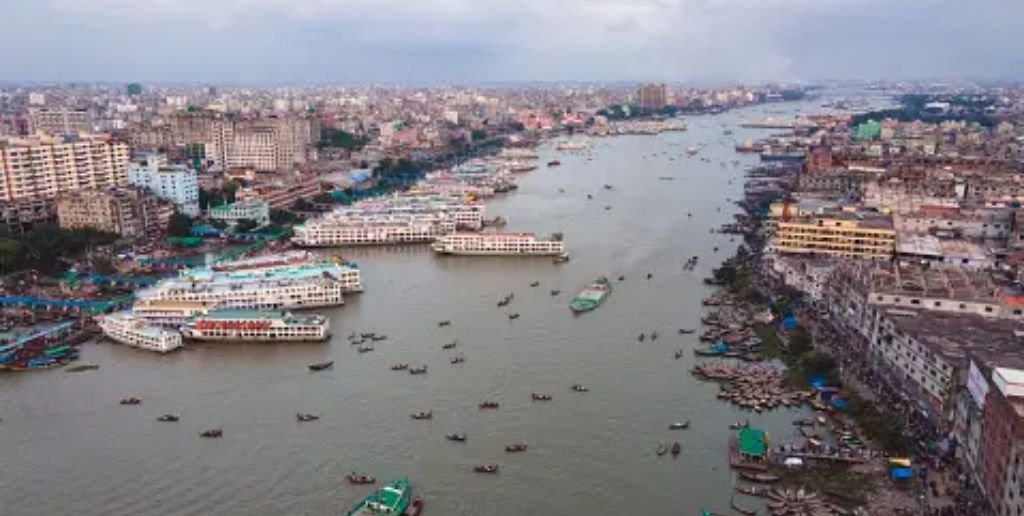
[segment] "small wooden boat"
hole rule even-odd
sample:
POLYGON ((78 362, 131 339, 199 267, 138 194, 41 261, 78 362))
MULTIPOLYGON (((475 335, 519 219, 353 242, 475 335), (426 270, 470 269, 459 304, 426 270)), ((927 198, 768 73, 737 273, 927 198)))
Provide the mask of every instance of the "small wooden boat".
POLYGON ((519 313, 512 313, 508 315, 508 318, 511 320, 519 319, 520 315, 519 313))
POLYGON ((445 327, 450 325, 451 324, 450 320, 443 320, 438 322, 438 326, 441 327, 445 327))
POLYGON ((736 430, 749 426, 749 421, 742 422, 736 421, 738 422, 731 423, 728 427, 732 430, 736 430))
POLYGON ((313 414, 307 414, 300 413, 295 415, 298 422, 307 422, 319 420, 320 416, 313 414))
POLYGON ((618 281, 624 281, 625 277, 624 275, 620 275, 619 277, 618 275, 618 281))
POLYGON ((771 483, 779 481, 780 477, 773 475, 765 473, 756 473, 742 472, 742 471, 738 473, 742 479, 752 482, 761 483, 771 483))
POLYGON ((672 430, 680 430, 687 429, 690 424, 689 420, 682 422, 677 422, 670 424, 669 429, 672 430))
POLYGON ((218 438, 222 437, 223 433, 222 429, 211 429, 203 431, 201 434, 200 432, 200 437, 207 438, 218 438))
POLYGON ((450 361, 450 363, 454 365, 456 364, 460 364, 466 361, 464 357, 460 355, 460 356, 453 357, 450 361))
POLYGON ((578 384, 573 384, 571 388, 575 392, 589 392, 589 388, 585 387, 584 385, 578 384))
POLYGON ((539 281, 532 281, 534 282, 530 283, 530 287, 537 287, 541 284, 540 283, 539 281))
POLYGON ((415 375, 419 375, 426 374, 427 372, 427 367, 428 366, 424 365, 419 367, 413 368, 411 368, 408 370, 410 374, 415 375))
POLYGON ((120 405, 141 405, 141 399, 136 397, 128 397, 126 398, 122 398, 119 402, 120 405))
POLYGON ((483 401, 478 404, 479 409, 499 409, 499 402, 495 401, 483 401))
POLYGON ((354 472, 346 476, 346 480, 351 484, 357 485, 361 485, 372 484, 376 482, 376 478, 372 476, 364 475, 358 475, 354 472))
POLYGON ((531 397, 533 401, 550 401, 552 400, 552 396, 550 395, 538 393, 532 393, 531 397))
POLYGON ((640 335, 639 333, 638 340, 639 342, 643 342, 645 340, 646 336, 645 334, 641 333, 640 335))
POLYGON ((446 439, 450 441, 459 442, 465 442, 467 439, 467 435, 464 433, 452 433, 446 435, 446 439))
POLYGON ((674 354, 674 358, 677 360, 681 358, 683 355, 683 351, 677 349, 674 354))
POLYGON ((165 414, 158 417, 156 421, 165 422, 179 422, 179 416, 172 414, 165 414))
POLYGON ((497 473, 499 468, 498 464, 485 464, 483 465, 479 465, 474 467, 474 471, 478 473, 493 474, 497 473))
POLYGON ((592 194, 587 194, 587 198, 588 200, 592 200, 593 198, 592 194))
POLYGON ((554 160, 547 162, 547 164, 548 167, 553 167, 561 165, 561 162, 558 160, 554 160))
POLYGON ((521 453, 527 451, 528 446, 525 442, 523 443, 518 443, 507 445, 504 450, 508 453, 521 453))
POLYGON ((647 279, 651 279, 653 278, 653 274, 651 273, 647 273, 646 277, 647 279))
POLYGON ((328 369, 333 368, 334 363, 332 360, 327 362, 318 363, 309 365, 308 368, 311 371, 320 371, 328 369))
POLYGON ((680 328, 678 331, 679 334, 692 334, 696 332, 696 330, 692 328, 680 328))
POLYGON ((417 497, 405 511, 404 516, 418 516, 422 513, 425 502, 422 497, 417 497))
POLYGON ((358 346, 357 351, 361 354, 362 354, 374 351, 376 349, 372 346, 358 346))
POLYGON ((603 185, 604 189, 608 190, 612 190, 613 189, 612 185, 608 184, 605 184, 603 185))
POLYGON ((671 448, 671 452, 674 457, 679 455, 681 451, 681 446, 679 442, 674 442, 671 448))
POLYGON ((387 339, 387 335, 375 335, 370 338, 370 340, 375 342, 378 341, 382 341, 387 339))
POLYGON ((748 516, 752 516, 757 514, 757 510, 748 508, 741 505, 737 504, 735 500, 731 500, 730 504, 733 509, 740 513, 748 516))
POLYGON ((411 418, 415 420, 428 420, 432 419, 432 411, 422 411, 417 413, 411 414, 411 418))
POLYGON ((391 370, 396 371, 401 371, 408 370, 410 364, 406 363, 399 363, 391 366, 391 370))
POLYGON ((442 349, 447 350, 454 349, 457 345, 457 340, 455 340, 442 346, 442 349))
POLYGON ((658 456, 662 456, 669 452, 669 448, 667 445, 664 441, 660 441, 657 448, 656 453, 658 456))
POLYGON ((560 290, 555 289, 550 291, 550 295, 552 296, 556 296, 560 294, 560 290))

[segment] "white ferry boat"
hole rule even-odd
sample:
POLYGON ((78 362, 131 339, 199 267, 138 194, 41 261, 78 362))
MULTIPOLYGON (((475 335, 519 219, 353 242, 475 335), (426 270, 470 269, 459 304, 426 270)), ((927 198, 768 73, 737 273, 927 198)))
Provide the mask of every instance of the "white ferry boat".
POLYGON ((224 283, 271 282, 279 280, 288 280, 292 281, 328 278, 340 282, 345 293, 363 292, 360 270, 354 264, 336 259, 332 261, 318 261, 314 255, 305 251, 277 256, 276 261, 274 256, 256 258, 250 263, 232 262, 207 268, 188 269, 180 272, 178 280, 194 283, 224 283), (297 259, 299 255, 305 255, 302 262, 297 259))
POLYGON ((216 310, 207 314, 196 317, 194 321, 187 323, 181 327, 181 333, 186 339, 201 340, 287 341, 323 341, 330 337, 330 324, 328 319, 320 315, 295 315, 291 313, 272 311, 227 310, 216 310))
POLYGON ((149 324, 143 319, 137 317, 127 312, 119 312, 102 316, 99 320, 99 325, 106 336, 120 343, 138 348, 162 353, 166 353, 182 347, 182 335, 176 331, 149 324))
POLYGON ((583 141, 562 141, 557 144, 556 149, 560 151, 579 151, 586 150, 588 146, 587 142, 583 141))
POLYGON ((149 324, 176 328, 197 316, 205 314, 214 308, 214 303, 206 302, 158 300, 142 300, 135 303, 132 309, 132 314, 137 318, 145 321, 149 324))
POLYGON ((484 234, 470 233, 458 233, 439 237, 432 246, 434 251, 441 254, 491 256, 566 256, 564 243, 560 234, 555 234, 548 238, 539 238, 531 233, 488 233, 484 234))
POLYGON ((298 246, 321 247, 357 245, 382 245, 430 243, 440 236, 453 233, 456 225, 452 222, 438 223, 416 221, 401 223, 368 223, 354 224, 340 223, 324 220, 308 222, 304 225, 295 227, 292 242, 298 246))
POLYGON ((219 308, 231 308, 263 310, 301 309, 343 305, 344 284, 334 278, 320 277, 321 278, 282 279, 267 281, 250 281, 242 282, 217 280, 201 282, 192 282, 181 279, 166 280, 149 289, 138 293, 138 299, 213 303, 219 308))

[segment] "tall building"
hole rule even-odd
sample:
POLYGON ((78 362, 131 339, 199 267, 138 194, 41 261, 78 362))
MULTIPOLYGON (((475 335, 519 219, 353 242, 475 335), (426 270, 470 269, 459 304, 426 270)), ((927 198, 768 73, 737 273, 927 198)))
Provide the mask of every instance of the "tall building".
POLYGON ((129 188, 107 188, 83 190, 62 194, 57 201, 57 217, 61 227, 70 229, 91 228, 111 233, 115 233, 128 238, 140 238, 159 234, 166 228, 173 211, 172 205, 148 193, 129 188))
POLYGON ((637 97, 639 106, 644 109, 655 110, 659 110, 663 108, 667 105, 667 97, 665 84, 655 84, 654 83, 641 85, 638 90, 637 97))
POLYGON ((0 139, 0 201, 10 201, 26 199, 51 199, 64 192, 124 185, 127 183, 127 167, 129 159, 129 150, 126 144, 113 141, 106 135, 81 135, 76 137, 57 138, 44 136, 0 139))
POLYGON ((128 182, 133 186, 151 191, 156 196, 174 203, 179 212, 194 218, 200 214, 198 181, 196 171, 184 165, 169 165, 166 156, 157 154, 147 154, 130 163, 128 169, 128 182))
POLYGON ((29 133, 34 134, 41 132, 51 135, 67 135, 88 132, 92 131, 92 118, 89 112, 83 109, 55 108, 51 109, 45 108, 33 108, 28 111, 29 133))
POLYGON ((891 217, 871 212, 854 212, 843 210, 832 210, 813 213, 799 213, 800 207, 794 203, 776 203, 771 206, 771 224, 776 228, 768 249, 776 253, 847 257, 852 258, 887 259, 894 255, 896 246, 896 234, 891 217))

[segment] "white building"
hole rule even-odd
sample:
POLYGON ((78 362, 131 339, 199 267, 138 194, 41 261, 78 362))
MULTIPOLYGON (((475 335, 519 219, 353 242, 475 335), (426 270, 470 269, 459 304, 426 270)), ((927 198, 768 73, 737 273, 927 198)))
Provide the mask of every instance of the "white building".
POLYGON ((177 207, 179 212, 194 218, 200 214, 198 181, 196 172, 185 165, 169 165, 165 155, 149 154, 130 163, 128 169, 128 180, 131 185, 148 189, 158 197, 172 201, 177 207))
POLYGON ((236 224, 242 220, 252 220, 261 226, 270 223, 269 212, 269 203, 265 201, 249 200, 214 207, 209 210, 209 215, 212 220, 221 220, 230 225, 236 224))

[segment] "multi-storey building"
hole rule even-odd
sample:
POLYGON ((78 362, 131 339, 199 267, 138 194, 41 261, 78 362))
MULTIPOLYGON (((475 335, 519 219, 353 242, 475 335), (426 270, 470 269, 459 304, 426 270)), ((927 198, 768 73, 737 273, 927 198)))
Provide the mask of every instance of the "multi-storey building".
POLYGON ((131 185, 149 190, 156 196, 173 202, 181 213, 194 217, 200 215, 199 198, 199 190, 196 172, 187 166, 181 165, 169 165, 166 156, 155 154, 147 154, 129 164, 128 171, 128 181, 131 185))
POLYGON ((9 201, 40 198, 49 199, 66 192, 123 185, 127 183, 128 146, 102 135, 83 135, 63 138, 47 137, 15 138, 0 139, 0 201, 9 201))
POLYGON ((92 118, 88 110, 80 109, 57 108, 53 109, 43 108, 33 108, 28 111, 29 134, 44 133, 50 135, 65 135, 92 132, 92 118))
POLYGON ((109 188, 84 190, 64 194, 57 200, 57 217, 61 227, 70 229, 89 228, 121 235, 128 238, 140 238, 161 233, 166 226, 173 211, 172 205, 147 193, 128 188, 109 188))
POLYGON ((799 254, 856 258, 885 259, 892 257, 895 249, 896 236, 891 217, 874 212, 861 212, 837 210, 811 214, 800 214, 789 202, 771 206, 775 232, 768 249, 781 254, 799 254))
POLYGON ((307 177, 300 177, 290 184, 265 184, 242 188, 236 194, 236 199, 240 201, 249 200, 262 200, 268 202, 271 209, 288 209, 299 199, 309 200, 320 194, 323 190, 322 182, 318 176, 309 176, 307 177))
POLYGON ((664 108, 667 103, 666 84, 644 84, 639 87, 637 94, 638 103, 641 108, 653 110, 658 110, 664 108))

